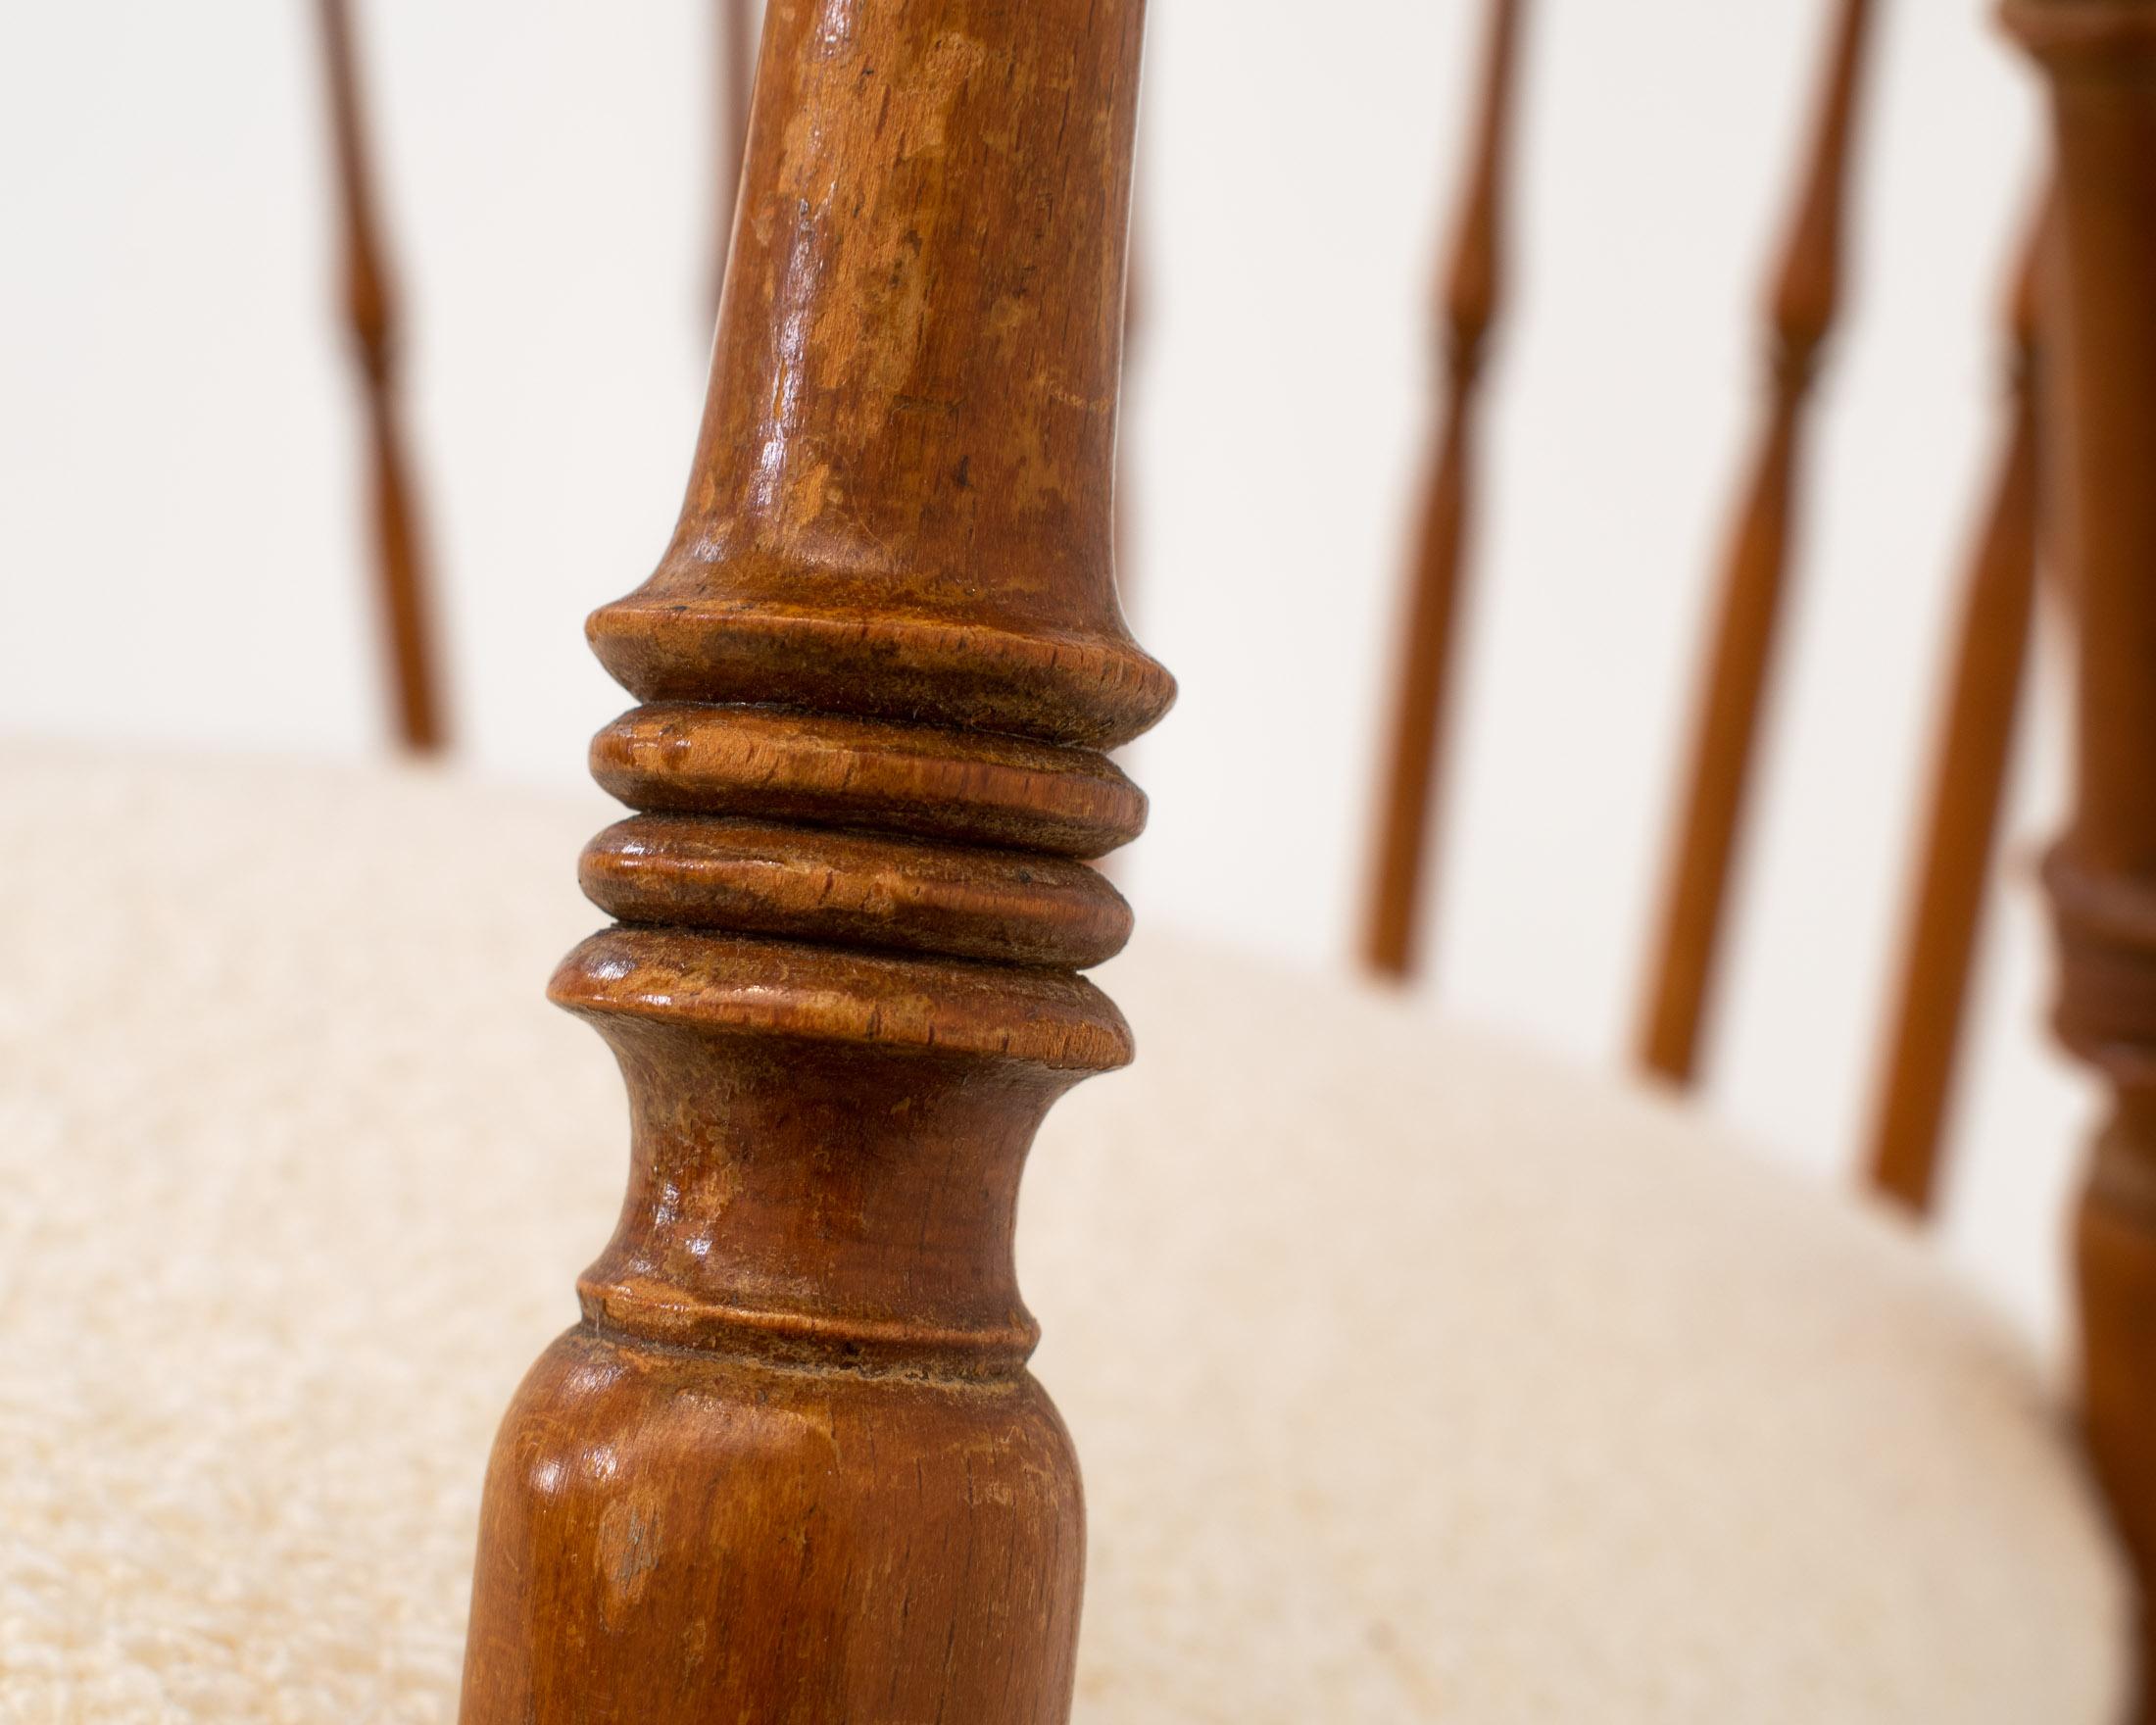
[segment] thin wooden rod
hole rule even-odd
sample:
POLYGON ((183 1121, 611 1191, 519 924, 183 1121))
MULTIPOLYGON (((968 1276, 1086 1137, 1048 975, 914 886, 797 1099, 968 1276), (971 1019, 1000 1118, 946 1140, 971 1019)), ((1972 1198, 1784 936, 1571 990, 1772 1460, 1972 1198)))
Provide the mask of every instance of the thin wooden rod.
POLYGON ((757 0, 714 0, 714 92, 713 113, 714 213, 713 255, 710 305, 714 315, 721 296, 734 224, 755 76, 757 0))
POLYGON ((2140 1693, 2131 1718, 2156 1725, 2156 0, 2011 0, 2005 15, 2048 74, 2057 166, 2055 248, 2041 307, 2044 364, 2039 443, 2045 465, 2046 543, 2064 566, 2074 616, 2076 771, 2067 830, 2045 863, 2061 966, 2054 1025, 2066 1046, 2100 1077, 2112 1109, 2097 1139, 2074 1232, 2082 1417, 2095 1468, 2140 1589, 2140 1693))
POLYGON ((1974 955, 1993 865, 1999 816, 2028 654, 2037 567, 2036 295, 2047 222, 2040 213, 2023 248, 2008 305, 2009 341, 2002 445, 1974 557, 1966 572, 1925 831, 1910 893, 1907 937, 1868 1159, 1873 1186, 1919 1214, 1932 1208, 1938 1172, 1941 1129, 1955 1065, 1974 955))
POLYGON ((1404 979, 1416 961, 1420 926, 1428 914, 1424 881, 1440 786, 1448 688, 1462 619, 1474 468, 1478 395, 1488 343, 1501 307, 1502 261, 1509 150, 1524 0, 1491 0, 1478 119, 1454 233, 1439 287, 1442 363, 1439 413, 1410 563, 1393 712, 1385 751, 1373 871, 1362 941, 1364 960, 1379 975, 1404 979))
POLYGON ((1788 573, 1803 435, 1818 360, 1838 312, 1854 116, 1874 7, 1871 0, 1841 0, 1835 15, 1826 78, 1793 216, 1770 296, 1769 392, 1766 414, 1728 553, 1682 814, 1679 820, 1639 1045, 1639 1058, 1647 1070, 1684 1084, 1694 1074, 1776 628, 1788 573))
POLYGON ((344 253, 344 296, 350 344, 366 406, 375 589, 387 656, 394 729, 403 746, 416 753, 438 752, 445 744, 438 654, 431 612, 430 573, 421 543, 400 396, 398 308, 375 204, 353 33, 345 0, 318 0, 318 12, 330 113, 344 253))

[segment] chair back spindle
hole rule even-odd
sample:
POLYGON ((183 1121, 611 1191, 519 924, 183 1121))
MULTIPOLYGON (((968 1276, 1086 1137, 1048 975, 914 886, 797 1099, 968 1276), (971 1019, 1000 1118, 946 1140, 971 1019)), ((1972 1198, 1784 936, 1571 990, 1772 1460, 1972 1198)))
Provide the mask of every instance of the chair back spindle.
POLYGON ((1652 974, 1639 1045, 1640 1060, 1648 1071, 1685 1084, 1694 1073, 1783 593, 1788 581, 1802 437, 1819 358, 1839 301, 1846 194, 1858 96, 1874 7, 1873 0, 1838 0, 1823 93, 1795 208, 1770 296, 1770 386, 1766 419, 1740 505, 1725 570, 1661 921, 1651 955, 1652 974))
POLYGON ((712 20, 714 52, 713 123, 714 224, 710 307, 715 310, 723 293, 727 259, 731 244, 755 75, 757 0, 713 0, 712 20))
POLYGON ((1453 237, 1439 283, 1442 374, 1440 412, 1413 542, 1393 711, 1385 746, 1373 876, 1362 940, 1364 961, 1381 977, 1405 978, 1417 961, 1418 935, 1428 911, 1424 878, 1441 783, 1445 721, 1462 618, 1475 455, 1476 408, 1488 344, 1501 306, 1507 171, 1524 0, 1491 0, 1477 120, 1453 237))
POLYGON ((2075 610, 2077 769, 2067 830, 2046 862, 2062 970, 2055 1023, 2063 1042, 2103 1078, 2113 1109, 2097 1139, 2075 1232, 2083 1414, 2094 1461, 2141 1584, 2142 1725, 2156 1725, 2156 0, 2011 0, 2006 16, 2048 74, 2058 173, 2054 292, 2044 301, 2044 429, 2038 441, 2049 469, 2050 542, 2062 560, 2075 610))
POLYGON ((1984 519, 1964 580, 1926 823, 1908 904, 1908 927, 1867 1162, 1874 1187, 1920 1214, 1930 1209, 1936 1185, 1941 1134, 1984 901, 1992 875, 1999 816, 2028 655, 2037 567, 2036 302, 2049 217, 2040 211, 2025 243, 2010 293, 2002 445, 1984 519))
POLYGON ((439 751, 446 739, 430 591, 401 408, 398 306, 377 215, 353 31, 346 0, 318 0, 318 16, 327 92, 343 247, 344 300, 351 347, 365 404, 374 569, 378 608, 387 654, 395 731, 403 746, 418 754, 439 751))
POLYGON ((1020 1168, 1040 1116, 1075 1081, 1130 1058, 1129 1032, 1108 1000, 1077 974, 1122 944, 1129 910, 1089 861, 1136 834, 1145 800, 1104 755, 1159 716, 1173 684, 1125 633, 1113 593, 1110 513, 1141 0, 914 0, 893 5, 770 9, 705 418, 678 529, 653 578, 590 619, 594 650, 641 703, 595 739, 594 774, 636 813, 588 847, 584 886, 618 921, 564 960, 551 993, 611 1043, 631 1092, 631 1186, 614 1238, 579 1283, 584 1319, 542 1355, 505 1417, 486 1486, 462 1710, 464 1722, 939 1719, 1062 1725, 1070 1703, 1084 1535, 1070 1440, 1025 1363, 1036 1334, 1012 1280, 1011 1236, 1020 1168))

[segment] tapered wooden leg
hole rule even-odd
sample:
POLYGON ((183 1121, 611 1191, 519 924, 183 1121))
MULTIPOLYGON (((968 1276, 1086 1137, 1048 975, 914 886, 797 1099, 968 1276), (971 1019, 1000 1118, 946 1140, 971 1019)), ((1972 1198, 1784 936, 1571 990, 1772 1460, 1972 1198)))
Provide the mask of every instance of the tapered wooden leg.
POLYGON ((2015 0, 2007 16, 2049 75, 2058 162, 2057 297, 2047 307, 2045 445, 2077 625, 2077 774, 2070 826, 2046 864, 2059 934, 2062 981, 2056 1021, 2064 1042, 2102 1075, 2113 1098, 2082 1197, 2076 1238, 2083 1408, 2091 1452, 2142 1587, 2140 1721, 2156 1722, 2156 0, 2015 0))
POLYGON ((834 0, 770 8, 705 422, 675 541, 647 584, 590 619, 596 652, 641 703, 594 741, 594 773, 634 812, 587 849, 583 884, 618 920, 565 960, 551 992, 612 1046, 631 1097, 630 1187, 614 1239, 579 1282, 583 1316, 535 1365, 503 1422, 486 1484, 463 1704, 465 1725, 1059 1725, 1069 1711, 1083 1556, 1080 1486, 1067 1435, 1025 1364, 1036 1335, 1013 1277, 1011 1231, 1021 1166, 1043 1112, 1073 1082, 1130 1058, 1130 1035, 1111 1004, 1077 973, 1122 944, 1129 912, 1090 861, 1135 836, 1145 801, 1105 755, 1163 712, 1173 685, 1124 632, 1112 587, 1109 515, 1141 0, 834 0))

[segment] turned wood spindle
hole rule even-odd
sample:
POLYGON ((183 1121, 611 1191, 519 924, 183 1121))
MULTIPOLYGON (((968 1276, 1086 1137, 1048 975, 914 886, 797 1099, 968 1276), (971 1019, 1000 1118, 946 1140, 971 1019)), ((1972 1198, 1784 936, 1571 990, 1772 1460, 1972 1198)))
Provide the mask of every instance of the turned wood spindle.
POLYGON ((755 44, 759 0, 714 0, 712 19, 714 51, 713 126, 714 219, 710 307, 715 309, 722 297, 736 213, 755 74, 755 44))
POLYGON ((2031 634, 2037 562, 2036 300, 2048 218, 2040 212, 2024 246, 2008 303, 2009 337, 2002 444, 1981 532, 1964 582, 1922 849, 1909 895, 1909 925, 1868 1161, 1874 1187, 1920 1214, 1929 1210, 1935 1198, 1942 1129, 1985 897, 1992 874, 1997 830, 2031 634))
POLYGON ((1449 685, 1462 620, 1479 391, 1488 346, 1501 304, 1504 209, 1519 38, 1525 0, 1492 0, 1477 122, 1454 232, 1439 286, 1442 362, 1441 405, 1414 540, 1392 717, 1386 744, 1373 878, 1363 936, 1364 961, 1383 977, 1405 978, 1416 960, 1419 928, 1426 915, 1424 876, 1442 777, 1442 753, 1449 685))
POLYGON ((2156 1725, 2156 0, 2014 0, 2006 16, 2047 73, 2058 169, 2053 271, 2043 305, 2043 426, 2048 540, 2062 561, 2075 605, 2077 770, 2068 828, 2045 865, 2059 942, 2061 980, 2055 1022, 2064 1044, 2102 1076, 2112 1104, 2082 1197, 2076 1238, 2083 1416, 2094 1461, 2141 1586, 2142 1690, 2134 1719, 2156 1725))
POLYGON ((422 552, 401 407, 397 305, 376 212, 351 24, 345 0, 318 0, 318 14, 328 96, 344 255, 344 295, 351 348, 366 406, 374 563, 378 603, 389 664, 394 724, 402 745, 419 754, 441 750, 445 737, 426 563, 422 552))
POLYGON ((1676 838, 1638 1054, 1645 1069, 1684 1084, 1693 1077, 1783 594, 1788 581, 1803 433, 1819 360, 1838 311, 1854 119, 1873 8, 1872 0, 1838 0, 1826 79, 1794 212, 1770 297, 1769 391, 1766 418, 1728 553, 1686 795, 1676 838))
POLYGON ((1130 1034, 1109 1001, 1077 974, 1123 943, 1128 908, 1089 862, 1137 833, 1145 800, 1103 754, 1157 719, 1174 688, 1125 632, 1112 585, 1110 501, 1141 0, 785 0, 768 14, 707 409, 680 524, 655 575, 590 619, 594 650, 640 703, 594 740, 595 775, 634 812, 586 850, 585 890, 619 920, 565 959, 550 992, 612 1046, 631 1093, 630 1187, 614 1238, 579 1282, 583 1317, 534 1366, 505 1417, 486 1484, 464 1698, 465 1725, 907 1720, 1059 1725, 1069 1709, 1084 1542, 1078 1473, 1060 1418, 1024 1366, 1036 1334, 1013 1281, 1011 1231, 1020 1168, 1042 1113, 1072 1083, 1130 1059, 1130 1034))

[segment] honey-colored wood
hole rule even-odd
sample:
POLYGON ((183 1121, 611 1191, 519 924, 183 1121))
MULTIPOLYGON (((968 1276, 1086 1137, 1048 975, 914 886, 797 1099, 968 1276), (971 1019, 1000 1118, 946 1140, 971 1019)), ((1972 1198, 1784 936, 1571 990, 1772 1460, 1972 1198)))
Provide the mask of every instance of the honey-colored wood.
POLYGON ((616 921, 563 961, 551 994, 609 1040, 631 1093, 630 1189, 614 1238, 579 1282, 583 1316, 534 1366, 503 1422, 485 1492, 462 1715, 466 1725, 859 1725, 866 1720, 1057 1725, 1069 1710, 1084 1545, 1070 1440, 1025 1363, 1036 1334, 1013 1280, 1011 1230, 1020 1170, 1039 1118, 1065 1088, 1132 1055, 1114 1007, 1076 972, 1121 944, 1129 913, 1090 859, 1137 831, 1144 801, 1102 752, 1144 731, 1169 704, 1173 684, 1125 632, 1112 585, 1110 502, 1141 0, 903 0, 860 6, 781 3, 768 16, 707 410, 679 527, 655 575, 590 619, 594 649, 642 705, 600 734, 593 768, 636 813, 593 841, 582 877, 616 921))
POLYGON ((755 43, 759 0, 714 0, 712 16, 714 54, 713 111, 714 217, 710 306, 715 309, 722 297, 728 254, 731 247, 755 73, 755 43))
POLYGON ((2046 222, 2039 215, 2019 262, 2008 309, 2009 340, 2002 446, 1976 550, 1966 574, 1921 853, 1910 888, 1909 926, 1867 1162, 1874 1187, 1919 1214, 1931 1208, 1937 1180, 1941 1134, 1984 900, 1991 879, 1999 814, 2028 656, 2037 567, 2036 333, 2035 306, 2046 222))
POLYGON ((1364 961, 1381 976, 1404 979, 1416 961, 1420 927, 1427 913, 1424 877, 1442 776, 1442 754, 1450 676, 1462 622, 1473 484, 1478 393, 1490 337, 1500 309, 1507 167, 1524 0, 1491 0, 1485 62, 1467 177, 1439 289, 1442 365, 1439 415, 1413 545, 1392 715, 1385 749, 1372 882, 1362 937, 1364 961))
POLYGON ((396 733, 403 746, 419 754, 439 751, 446 742, 429 589, 401 408, 397 303, 376 211, 353 33, 345 0, 317 0, 327 91, 344 256, 344 298, 351 348, 366 409, 373 559, 396 733))
POLYGON ((1811 388, 1839 299, 1846 195, 1857 103, 1874 7, 1871 0, 1838 0, 1822 99, 1770 300, 1771 336, 1767 410, 1727 558, 1684 802, 1677 829, 1639 1043, 1639 1060, 1648 1071, 1683 1084, 1694 1075, 1783 595, 1789 576, 1802 447, 1811 388))
POLYGON ((2141 1585, 2142 1692, 2134 1718, 2156 1725, 2156 0, 2014 0, 2006 16, 2048 74, 2057 162, 2055 271, 2044 306, 2043 448, 2053 519, 2046 534, 2064 564, 2076 613, 2077 774, 2068 829, 2046 862, 2062 965, 2055 1024, 2066 1046, 2102 1076, 2113 1104, 2084 1187, 2075 1238, 2083 1412, 2092 1455, 2141 1585))

